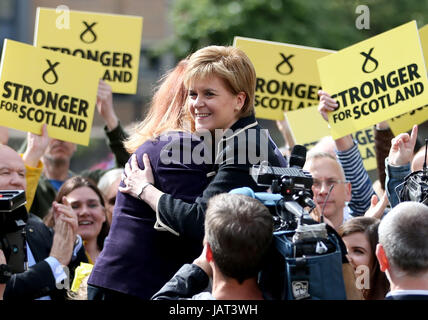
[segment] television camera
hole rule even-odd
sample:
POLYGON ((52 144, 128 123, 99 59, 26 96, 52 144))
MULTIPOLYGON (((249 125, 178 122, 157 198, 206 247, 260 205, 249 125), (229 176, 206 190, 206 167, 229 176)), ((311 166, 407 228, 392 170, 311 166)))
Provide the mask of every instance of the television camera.
POLYGON ((405 180, 402 185, 403 186, 399 194, 400 201, 414 201, 422 203, 428 206, 428 182, 427 161, 428 139, 425 139, 425 158, 422 170, 419 170, 411 173, 405 177, 405 180))
POLYGON ((260 186, 269 187, 271 192, 254 192, 248 187, 232 190, 231 192, 245 194, 261 201, 272 213, 274 221, 274 236, 273 249, 267 255, 265 265, 259 275, 259 282, 264 294, 272 299, 288 300, 311 299, 346 299, 346 294, 342 271, 342 262, 346 251, 343 243, 334 229, 323 222, 323 212, 321 212, 321 221, 317 222, 310 215, 316 206, 314 202, 312 189, 313 179, 309 172, 305 172, 302 168, 306 159, 306 147, 297 145, 293 148, 290 158, 290 167, 286 168, 269 166, 267 162, 263 162, 259 165, 255 165, 251 168, 250 173, 254 181, 260 186), (329 284, 329 289, 326 289, 325 283, 329 284))
POLYGON ((0 265, 0 283, 6 283, 12 274, 25 271, 27 267, 26 264, 27 259, 26 252, 26 246, 25 227, 28 215, 25 206, 26 202, 25 193, 23 190, 0 190, 0 248, 5 255, 7 264, 0 265))

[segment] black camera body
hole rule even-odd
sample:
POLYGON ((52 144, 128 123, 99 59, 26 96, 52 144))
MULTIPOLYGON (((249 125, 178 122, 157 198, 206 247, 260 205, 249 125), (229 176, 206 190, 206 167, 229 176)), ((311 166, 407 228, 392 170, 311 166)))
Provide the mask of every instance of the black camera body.
POLYGON ((10 274, 25 272, 27 259, 26 250, 26 246, 25 227, 28 216, 25 206, 26 202, 25 194, 25 190, 0 190, 0 248, 3 252, 6 258, 7 264, 7 268, 3 267, 1 270, 0 279, 3 283, 10 274))
POLYGON ((265 296, 273 300, 324 299, 332 300, 341 299, 346 299, 346 294, 342 271, 342 251, 339 237, 333 228, 322 222, 315 221, 310 214, 316 206, 313 200, 312 186, 313 182, 312 176, 299 167, 284 168, 280 167, 272 167, 262 163, 261 165, 252 167, 251 174, 256 183, 261 186, 269 186, 272 193, 254 193, 254 197, 263 203, 270 211, 273 216, 274 224, 273 243, 266 257, 266 261, 259 275, 259 284, 265 296), (324 283, 329 283, 328 289, 324 283))
POLYGON ((428 177, 421 169, 420 171, 416 171, 409 174, 405 179, 404 185, 399 194, 400 201, 413 201, 422 203, 428 206, 428 177))
POLYGON ((273 167, 262 163, 261 165, 253 165, 251 172, 253 180, 260 186, 270 187, 272 193, 282 195, 275 208, 269 207, 273 216, 277 218, 277 223, 276 230, 295 229, 297 226, 299 217, 303 223, 306 220, 312 220, 309 216, 307 212, 302 209, 305 207, 315 208, 315 204, 312 199, 313 197, 312 188, 313 180, 310 174, 298 168, 273 167))
POLYGON ((428 143, 428 139, 425 139, 425 154, 423 166, 422 170, 416 171, 409 174, 405 177, 402 189, 401 189, 399 194, 399 198, 401 202, 406 201, 413 201, 422 203, 428 206, 428 178, 427 163, 428 143))

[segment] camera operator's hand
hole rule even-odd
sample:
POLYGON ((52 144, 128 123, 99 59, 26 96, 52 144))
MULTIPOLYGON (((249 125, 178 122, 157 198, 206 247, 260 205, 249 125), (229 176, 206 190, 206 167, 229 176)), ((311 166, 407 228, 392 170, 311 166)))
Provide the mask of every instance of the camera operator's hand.
POLYGON ((388 157, 388 163, 393 166, 401 166, 410 163, 412 159, 414 152, 414 148, 416 143, 418 132, 418 126, 414 125, 410 135, 407 133, 401 133, 391 140, 391 148, 388 157))
MULTIPOLYGON (((6 259, 2 250, 0 248, 0 265, 5 264, 7 264, 6 259)), ((4 283, 0 283, 0 300, 3 300, 3 295, 5 290, 6 284, 4 283)))
POLYGON ((47 131, 47 125, 43 123, 42 130, 42 134, 38 135, 31 132, 27 132, 27 147, 22 157, 26 165, 30 167, 38 167, 39 161, 45 152, 48 146, 51 139, 49 137, 47 131))
POLYGON ((207 259, 207 244, 204 244, 204 247, 202 252, 200 256, 193 261, 193 264, 197 265, 199 267, 207 274, 209 278, 212 278, 213 274, 212 268, 210 264, 207 259))

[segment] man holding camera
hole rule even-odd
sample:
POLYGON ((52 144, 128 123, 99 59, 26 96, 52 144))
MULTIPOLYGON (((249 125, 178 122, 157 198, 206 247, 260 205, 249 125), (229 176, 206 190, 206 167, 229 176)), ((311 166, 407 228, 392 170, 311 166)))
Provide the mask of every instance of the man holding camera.
MULTIPOLYGON (((55 232, 44 225, 40 218, 30 213, 24 227, 26 236, 26 254, 29 268, 23 272, 13 274, 7 282, 4 293, 4 300, 23 299, 41 299, 45 300, 54 299, 65 299, 64 291, 58 288, 68 287, 62 283, 68 277, 63 268, 71 263, 72 257, 76 257, 75 262, 79 263, 85 257, 80 237, 76 237, 77 225, 77 216, 62 212, 57 218, 55 232), (75 247, 76 240, 80 240, 75 247)), ((25 167, 24 162, 16 151, 5 145, 0 145, 0 190, 26 190, 25 167)))
POLYGON ((181 268, 168 283, 163 286, 151 299, 158 300, 177 300, 182 299, 205 300, 260 300, 264 298, 262 293, 257 283, 257 276, 272 240, 273 226, 273 221, 268 209, 258 200, 239 194, 222 193, 211 198, 208 203, 205 220, 205 226, 204 249, 201 255, 191 264, 185 264, 181 268), (212 280, 212 289, 208 291, 210 277, 212 280))

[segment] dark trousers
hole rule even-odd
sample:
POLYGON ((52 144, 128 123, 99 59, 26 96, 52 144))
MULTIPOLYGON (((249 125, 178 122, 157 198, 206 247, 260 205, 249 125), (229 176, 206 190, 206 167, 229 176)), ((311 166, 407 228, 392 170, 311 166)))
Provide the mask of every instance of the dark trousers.
POLYGON ((111 300, 120 301, 140 301, 141 299, 135 296, 130 295, 117 291, 105 288, 98 287, 88 284, 87 286, 87 290, 88 300, 106 300, 113 301, 111 300))

